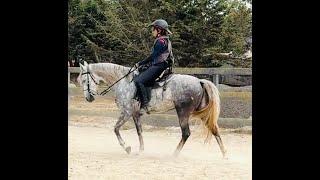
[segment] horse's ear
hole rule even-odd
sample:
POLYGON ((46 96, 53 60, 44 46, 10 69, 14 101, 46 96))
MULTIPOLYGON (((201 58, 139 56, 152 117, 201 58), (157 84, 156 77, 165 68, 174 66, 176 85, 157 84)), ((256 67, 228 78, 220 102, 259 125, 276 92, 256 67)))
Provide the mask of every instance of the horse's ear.
POLYGON ((79 64, 82 71, 85 69, 84 67, 80 62, 79 64))
POLYGON ((85 60, 84 62, 84 65, 87 66, 88 66, 88 64, 85 60))

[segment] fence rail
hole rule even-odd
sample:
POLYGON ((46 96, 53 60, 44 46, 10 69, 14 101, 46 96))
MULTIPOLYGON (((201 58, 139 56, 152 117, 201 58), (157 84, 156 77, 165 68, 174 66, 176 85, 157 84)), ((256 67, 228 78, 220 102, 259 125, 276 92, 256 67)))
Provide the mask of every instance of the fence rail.
MULTIPOLYGON (((219 75, 246 75, 251 76, 252 74, 252 69, 250 68, 173 68, 173 70, 175 73, 182 74, 200 74, 213 75, 213 79, 212 80, 215 84, 219 84, 219 75)), ((69 67, 68 69, 68 73, 69 83, 70 81, 70 73, 80 73, 80 68, 78 67, 69 67)))

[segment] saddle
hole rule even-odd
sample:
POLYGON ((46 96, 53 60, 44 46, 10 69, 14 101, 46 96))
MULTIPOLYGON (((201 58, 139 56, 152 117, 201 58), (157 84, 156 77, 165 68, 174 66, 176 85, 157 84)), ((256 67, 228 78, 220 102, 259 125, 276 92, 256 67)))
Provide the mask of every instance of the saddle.
POLYGON ((168 81, 173 74, 172 69, 171 67, 167 67, 169 68, 165 69, 155 81, 152 87, 153 89, 155 88, 164 87, 164 91, 165 89, 166 91, 165 87, 166 88, 165 86, 168 81))
MULTIPOLYGON (((171 65, 170 67, 166 68, 155 81, 151 84, 145 84, 146 87, 151 87, 153 89, 161 87, 164 87, 164 91, 165 89, 166 91, 165 86, 167 82, 168 79, 169 81, 169 76, 173 74, 171 65)), ((134 74, 134 78, 135 77, 139 75, 140 72, 141 73, 147 69, 152 65, 150 64, 146 64, 141 66, 138 68, 138 73, 134 74)))
MULTIPOLYGON (((147 90, 147 95, 149 100, 151 97, 151 93, 152 89, 163 88, 163 92, 164 90, 165 92, 167 83, 171 80, 172 76, 174 73, 172 71, 172 67, 167 67, 169 68, 165 69, 155 81, 154 83, 150 84, 146 84, 145 86, 147 90)), ((137 99, 139 98, 137 94, 135 96, 135 99, 139 100, 137 99)), ((133 75, 136 76, 138 76, 138 74, 133 75)))

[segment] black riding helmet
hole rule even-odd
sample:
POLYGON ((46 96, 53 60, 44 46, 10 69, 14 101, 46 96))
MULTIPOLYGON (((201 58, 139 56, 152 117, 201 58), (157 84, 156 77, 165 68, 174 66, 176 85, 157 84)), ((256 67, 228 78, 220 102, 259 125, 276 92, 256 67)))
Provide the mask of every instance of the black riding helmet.
POLYGON ((165 20, 161 19, 158 19, 156 20, 148 26, 151 27, 149 26, 157 27, 161 28, 167 31, 169 35, 173 33, 169 30, 168 26, 169 26, 167 22, 165 20))

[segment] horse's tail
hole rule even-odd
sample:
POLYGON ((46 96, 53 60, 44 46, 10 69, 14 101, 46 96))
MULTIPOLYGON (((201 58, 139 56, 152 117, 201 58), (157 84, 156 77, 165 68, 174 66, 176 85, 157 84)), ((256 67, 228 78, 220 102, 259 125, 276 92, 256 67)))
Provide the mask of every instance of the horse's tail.
POLYGON ((210 81, 204 79, 200 79, 200 84, 201 82, 203 89, 204 87, 204 94, 201 101, 206 101, 205 99, 207 98, 208 103, 206 103, 206 106, 197 110, 192 113, 193 116, 201 119, 207 129, 206 132, 206 137, 205 142, 209 142, 213 134, 217 133, 218 129, 218 125, 217 123, 220 112, 220 101, 219 92, 216 86, 210 81), (207 97, 204 95, 207 94, 207 97))

